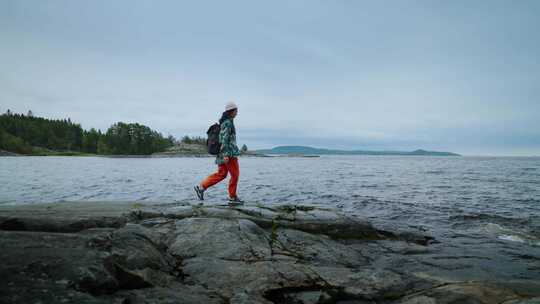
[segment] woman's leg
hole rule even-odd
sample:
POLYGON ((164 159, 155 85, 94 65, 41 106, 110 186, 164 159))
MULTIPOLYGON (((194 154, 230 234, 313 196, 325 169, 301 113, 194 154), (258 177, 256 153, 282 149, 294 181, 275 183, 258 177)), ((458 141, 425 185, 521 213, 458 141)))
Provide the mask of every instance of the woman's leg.
POLYGON ((228 169, 226 165, 225 164, 221 164, 220 166, 219 164, 218 170, 217 172, 209 176, 204 180, 201 183, 202 188, 205 190, 210 187, 218 183, 227 177, 227 173, 228 169))
POLYGON ((225 165, 227 165, 227 169, 231 176, 228 189, 229 195, 229 197, 233 198, 237 196, 237 187, 240 171, 239 172, 239 167, 238 158, 234 157, 235 158, 230 158, 229 162, 225 165))

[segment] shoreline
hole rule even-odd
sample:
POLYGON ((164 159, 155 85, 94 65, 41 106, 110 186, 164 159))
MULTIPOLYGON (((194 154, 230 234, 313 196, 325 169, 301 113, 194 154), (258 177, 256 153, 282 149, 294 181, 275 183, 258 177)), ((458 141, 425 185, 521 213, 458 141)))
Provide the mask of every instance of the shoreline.
POLYGON ((540 281, 478 280, 473 273, 461 270, 441 272, 438 265, 423 264, 424 258, 435 251, 440 242, 425 232, 402 227, 384 228, 375 226, 367 220, 350 217, 335 209, 303 205, 283 205, 269 208, 255 203, 233 209, 219 203, 207 202, 201 206, 198 202, 170 203, 128 202, 73 202, 10 206, 0 206, 0 235, 3 281, 0 291, 6 301, 51 303, 66 302, 109 303, 160 303, 337 303, 342 300, 351 303, 452 303, 461 301, 514 304, 540 300, 540 281), (423 269, 407 269, 402 259, 416 259, 423 269))
MULTIPOLYGON (((413 155, 306 155, 302 156, 278 155, 248 155, 240 157, 274 158, 313 158, 338 156, 367 157, 394 157, 421 158, 425 157, 434 158, 476 158, 480 159, 491 158, 505 158, 528 159, 535 159, 540 158, 540 156, 533 155, 529 156, 494 156, 488 155, 484 156, 480 155, 467 155, 458 157, 452 156, 413 155)), ((207 155, 192 154, 178 155, 105 155, 95 154, 73 155, 52 154, 44 155, 29 155, 12 153, 10 154, 0 154, 0 158, 4 157, 8 158, 23 157, 95 157, 118 158, 214 158, 215 156, 207 154, 207 155)))

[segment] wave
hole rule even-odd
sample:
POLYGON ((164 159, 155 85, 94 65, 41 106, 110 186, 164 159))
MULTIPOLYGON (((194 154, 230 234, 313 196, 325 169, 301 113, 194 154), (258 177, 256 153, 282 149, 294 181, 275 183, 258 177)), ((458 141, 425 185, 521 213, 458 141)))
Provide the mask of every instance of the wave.
POLYGON ((505 226, 495 223, 489 222, 481 226, 478 226, 469 230, 470 233, 474 234, 478 234, 485 235, 490 237, 494 237, 500 240, 510 242, 526 244, 532 246, 540 246, 540 239, 532 235, 527 232, 520 229, 514 228, 509 228, 505 226))
POLYGON ((426 174, 440 175, 445 173, 447 173, 443 170, 429 170, 424 173, 426 174))
POLYGON ((527 198, 525 199, 514 199, 514 201, 520 203, 529 204, 533 205, 540 204, 540 199, 532 198, 527 198))
POLYGON ((453 215, 448 218, 451 222, 462 221, 466 222, 469 221, 493 221, 499 223, 510 223, 522 225, 527 225, 531 220, 528 218, 508 217, 494 214, 480 213, 469 213, 467 214, 453 215))
POLYGON ((515 235, 508 235, 504 234, 499 236, 496 238, 503 240, 509 241, 522 243, 526 243, 526 242, 522 237, 515 235))

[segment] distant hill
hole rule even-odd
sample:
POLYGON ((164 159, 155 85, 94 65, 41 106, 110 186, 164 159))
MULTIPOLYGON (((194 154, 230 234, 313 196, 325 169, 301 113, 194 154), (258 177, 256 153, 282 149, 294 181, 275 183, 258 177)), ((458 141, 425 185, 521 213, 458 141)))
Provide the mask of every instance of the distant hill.
POLYGON ((281 146, 270 149, 259 150, 254 151, 260 154, 292 154, 315 155, 404 155, 404 156, 408 155, 443 156, 462 156, 455 153, 450 152, 446 152, 428 151, 419 149, 414 151, 409 152, 397 151, 375 151, 353 150, 350 151, 346 150, 339 150, 323 149, 304 146, 281 146))

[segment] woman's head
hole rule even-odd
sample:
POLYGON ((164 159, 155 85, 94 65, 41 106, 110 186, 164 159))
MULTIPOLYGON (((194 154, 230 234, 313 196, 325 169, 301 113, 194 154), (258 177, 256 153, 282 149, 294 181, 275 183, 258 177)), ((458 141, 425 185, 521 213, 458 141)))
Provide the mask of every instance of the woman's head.
POLYGON ((227 111, 227 114, 229 118, 234 118, 236 117, 238 113, 238 109, 235 109, 227 111))
POLYGON ((237 106, 234 102, 230 101, 232 102, 228 102, 225 107, 225 111, 224 114, 229 118, 235 118, 238 112, 238 108, 237 106))
POLYGON ((225 112, 223 112, 222 116, 219 122, 220 124, 224 122, 227 119, 232 119, 236 117, 238 113, 238 109, 237 105, 233 102, 229 102, 225 107, 225 112))
POLYGON ((222 117, 221 117, 220 122, 221 124, 224 120, 229 119, 234 119, 236 116, 238 112, 238 110, 236 109, 231 109, 233 110, 229 110, 222 113, 222 117))

